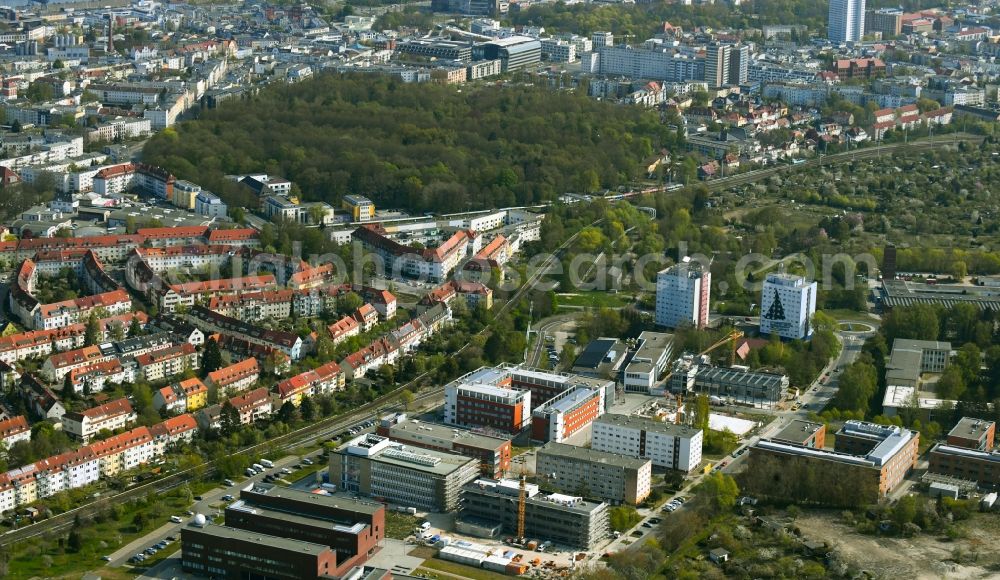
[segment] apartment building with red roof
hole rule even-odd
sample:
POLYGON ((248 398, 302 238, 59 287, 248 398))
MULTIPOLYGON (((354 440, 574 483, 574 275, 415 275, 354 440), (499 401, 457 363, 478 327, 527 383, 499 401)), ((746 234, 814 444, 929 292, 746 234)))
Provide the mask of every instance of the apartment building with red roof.
POLYGON ((258 363, 254 357, 246 359, 209 373, 207 377, 208 383, 216 388, 219 396, 238 393, 253 387, 259 381, 260 371, 258 363))
POLYGON ((123 398, 79 412, 67 412, 62 418, 63 430, 69 435, 86 443, 102 430, 113 431, 135 422, 137 416, 130 403, 127 399, 123 398))
POLYGON ((357 319, 352 316, 345 316, 327 327, 329 333, 335 345, 350 337, 360 334, 361 328, 357 319))
POLYGON ((139 372, 146 381, 152 382, 164 379, 180 374, 189 369, 196 370, 200 367, 200 355, 190 343, 184 343, 135 357, 139 367, 139 372))
POLYGON ((8 450, 15 444, 21 441, 30 441, 31 437, 31 429, 26 419, 22 414, 14 417, 0 421, 0 446, 8 450))

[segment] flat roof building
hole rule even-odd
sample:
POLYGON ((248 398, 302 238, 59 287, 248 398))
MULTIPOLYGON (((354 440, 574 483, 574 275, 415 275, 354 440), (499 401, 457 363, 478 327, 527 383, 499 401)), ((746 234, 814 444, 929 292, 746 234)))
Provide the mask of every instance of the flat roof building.
POLYGON ((932 448, 929 454, 929 463, 928 472, 975 482, 979 485, 988 486, 1000 485, 1000 452, 974 449, 939 443, 932 448))
MULTIPOLYGON (((545 495, 540 493, 537 486, 527 486, 527 498, 525 504, 525 532, 528 537, 542 539, 575 549, 588 550, 607 539, 609 531, 609 511, 607 503, 589 501, 577 496, 558 494, 545 495)), ((519 481, 513 480, 500 480, 478 479, 464 486, 460 520, 468 520, 498 524, 504 534, 516 533, 518 521, 519 481)))
MULTIPOLYGON (((485 427, 512 434, 517 434, 529 425, 531 414, 531 393, 496 384, 477 382, 466 382, 463 377, 447 385, 445 389, 445 398, 444 421, 448 424, 466 427, 485 427)), ((469 381, 477 380, 474 375, 469 381)))
POLYGON ((985 451, 993 450, 996 427, 995 422, 969 417, 963 417, 947 435, 947 445, 985 451))
POLYGON ((593 377, 613 379, 617 379, 625 363, 628 353, 627 345, 617 339, 603 337, 591 341, 576 358, 571 369, 573 373, 593 377))
POLYGON ((379 504, 320 494, 262 483, 258 483, 241 491, 239 500, 228 506, 225 513, 226 526, 328 546, 336 552, 336 574, 340 574, 352 567, 362 564, 376 551, 385 535, 385 507, 379 504))
POLYGON ((816 308, 817 283, 807 281, 804 277, 780 273, 770 273, 766 278, 762 288, 760 326, 760 335, 767 336, 773 334, 789 339, 806 339, 812 335, 811 320, 816 308))
POLYGON ((626 392, 638 392, 650 394, 660 376, 664 375, 673 356, 673 348, 674 338, 672 334, 648 331, 643 331, 637 339, 635 347, 622 373, 622 381, 626 392))
POLYGON ((336 553, 328 546, 224 526, 209 524, 202 527, 190 524, 181 529, 182 568, 185 572, 201 576, 232 579, 259 577, 266 577, 278 580, 308 580, 332 577, 336 570, 336 553))
MULTIPOLYGON (((703 328, 708 325, 709 307, 709 297, 711 282, 711 273, 698 262, 686 258, 681 262, 658 272, 656 284, 655 324, 672 328, 684 326, 703 328)), ((710 86, 721 86, 716 83, 710 86)))
POLYGON ((639 416, 616 414, 606 414, 594 421, 591 442, 592 448, 599 451, 618 454, 629 457, 650 459, 653 465, 688 473, 698 468, 701 463, 703 434, 701 430, 687 426, 677 425, 639 416))
POLYGON ((750 370, 744 367, 716 367, 698 364, 693 358, 683 358, 675 364, 673 375, 669 382, 670 392, 679 393, 693 391, 725 399, 729 399, 736 403, 752 405, 756 407, 770 407, 780 401, 790 385, 787 375, 750 370))
POLYGON ((849 420, 836 434, 834 451, 788 442, 794 437, 783 432, 783 440, 763 439, 751 447, 749 468, 759 480, 769 482, 768 489, 754 489, 758 494, 778 493, 787 499, 820 503, 843 502, 845 497, 852 497, 856 503, 874 502, 894 491, 916 464, 919 442, 919 433, 899 427, 849 420), (825 495, 825 487, 805 484, 810 478, 851 482, 848 490, 834 500, 825 495))
POLYGON ((485 476, 502 477, 509 469, 512 455, 510 438, 493 436, 481 430, 456 429, 448 426, 409 419, 403 413, 382 419, 377 430, 377 434, 404 444, 422 448, 454 453, 478 459, 485 476))
POLYGON ((894 339, 890 356, 886 364, 886 384, 891 386, 918 387, 921 373, 941 373, 946 369, 950 361, 951 344, 946 342, 904 339, 894 339))
POLYGON ((772 437, 772 441, 783 443, 788 443, 810 448, 823 449, 825 445, 825 434, 826 426, 821 423, 817 423, 796 419, 794 419, 776 435, 772 437))
POLYGON ((354 439, 330 455, 330 482, 337 485, 339 489, 404 505, 432 511, 446 512, 458 509, 462 485, 477 477, 480 470, 478 461, 469 457, 427 449, 412 448, 378 435, 366 434, 354 439))
POLYGON ((596 497, 615 504, 627 503, 637 505, 648 497, 651 487, 651 460, 635 458, 550 441, 536 452, 536 473, 542 480, 564 492, 575 493, 585 497, 596 497))
POLYGON ((607 393, 605 389, 576 386, 551 399, 532 411, 531 439, 535 441, 548 441, 561 442, 590 425, 593 420, 605 413, 605 396, 613 396, 613 392, 607 393))

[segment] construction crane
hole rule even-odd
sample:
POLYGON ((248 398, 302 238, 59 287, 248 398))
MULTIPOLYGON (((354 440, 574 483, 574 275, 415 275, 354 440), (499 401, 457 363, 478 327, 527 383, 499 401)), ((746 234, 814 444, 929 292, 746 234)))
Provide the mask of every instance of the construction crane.
POLYGON ((520 476, 519 489, 517 531, 517 538, 519 543, 524 543, 525 539, 525 515, 527 494, 526 479, 526 472, 522 469, 520 476))
MULTIPOLYGON (((710 353, 722 346, 727 344, 731 345, 729 356, 729 365, 733 366, 735 363, 736 352, 739 339, 744 337, 744 333, 739 330, 732 330, 723 338, 719 340, 698 354, 699 357, 710 353)), ((665 376, 664 383, 669 382, 673 373, 671 372, 665 376)))

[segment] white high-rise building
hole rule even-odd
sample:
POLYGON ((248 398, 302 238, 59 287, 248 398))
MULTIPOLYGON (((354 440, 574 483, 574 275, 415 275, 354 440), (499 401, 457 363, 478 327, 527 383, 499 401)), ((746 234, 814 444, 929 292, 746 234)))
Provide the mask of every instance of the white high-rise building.
POLYGON ((836 43, 857 42, 861 40, 864 34, 866 0, 830 0, 828 18, 828 39, 836 43))
POLYGON ((760 332, 763 337, 775 334, 783 338, 794 339, 805 339, 812 335, 811 318, 815 314, 816 304, 817 282, 806 282, 804 277, 780 273, 773 273, 768 275, 763 285, 761 301, 760 332))
POLYGON ((708 322, 710 299, 711 273, 698 262, 692 262, 688 257, 681 262, 658 273, 655 315, 655 323, 661 326, 676 328, 687 324, 704 329, 708 322))
POLYGON ((652 465, 688 473, 698 468, 702 459, 703 432, 693 427, 673 424, 634 415, 606 414, 593 422, 591 449, 598 451, 651 460, 652 465))
POLYGON ((710 88, 719 87, 723 86, 728 83, 729 77, 730 60, 732 49, 731 45, 716 43, 711 43, 707 48, 706 52, 704 80, 707 82, 710 88))

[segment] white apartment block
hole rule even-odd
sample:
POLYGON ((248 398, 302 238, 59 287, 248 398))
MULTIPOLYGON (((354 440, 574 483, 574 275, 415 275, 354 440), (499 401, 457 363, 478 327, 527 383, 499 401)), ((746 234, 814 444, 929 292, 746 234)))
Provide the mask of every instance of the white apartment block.
POLYGON ((66 141, 42 144, 37 151, 26 155, 0 160, 0 166, 16 170, 27 166, 53 163, 83 155, 83 137, 76 137, 66 141))
POLYGON ((698 468, 701 462, 703 434, 701 430, 686 426, 677 425, 643 417, 613 414, 606 414, 593 421, 591 447, 595 450, 632 457, 648 459, 656 466, 689 473, 698 468))
POLYGON ((806 282, 805 277, 776 273, 772 273, 767 276, 763 286, 761 302, 760 333, 763 337, 775 334, 786 339, 805 339, 812 335, 811 318, 815 314, 816 304, 817 282, 806 282))
POLYGON ((86 443, 98 433, 103 430, 112 431, 129 425, 135 421, 137 416, 129 402, 125 399, 120 399, 106 404, 79 412, 66 413, 62 418, 63 429, 68 434, 86 443))
POLYGON ((112 142, 119 139, 128 139, 141 137, 152 133, 152 125, 150 120, 143 118, 138 118, 134 119, 118 119, 98 126, 89 131, 86 136, 88 142, 97 141, 101 141, 112 142))
POLYGON ((575 45, 564 40, 553 38, 541 39, 541 52, 544 58, 552 62, 560 62, 571 63, 576 61, 577 57, 577 51, 575 45))
POLYGON ((675 328, 687 325, 703 328, 708 324, 711 278, 711 273, 698 262, 693 262, 685 258, 683 262, 670 267, 658 273, 655 313, 655 323, 660 326, 675 328))

